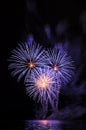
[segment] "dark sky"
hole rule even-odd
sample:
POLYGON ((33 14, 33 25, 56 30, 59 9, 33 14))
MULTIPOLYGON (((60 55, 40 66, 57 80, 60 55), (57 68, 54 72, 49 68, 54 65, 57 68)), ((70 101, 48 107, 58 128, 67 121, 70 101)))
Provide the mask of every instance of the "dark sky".
MULTIPOLYGON (((85 3, 81 1, 76 3, 72 1, 66 2, 56 0, 50 0, 52 1, 46 0, 32 0, 35 5, 35 8, 32 4, 31 9, 29 5, 27 5, 28 1, 28 0, 19 1, 17 0, 12 0, 11 2, 9 1, 4 1, 1 5, 1 10, 0 23, 1 21, 0 34, 1 39, 0 46, 0 82, 1 80, 0 89, 0 111, 2 114, 2 118, 30 119, 34 119, 34 111, 33 113, 34 104, 30 98, 25 94, 25 89, 22 82, 18 83, 15 78, 11 77, 10 72, 9 70, 8 72, 8 64, 7 60, 10 54, 10 51, 15 48, 18 42, 23 41, 24 41, 29 33, 33 33, 35 35, 36 39, 41 39, 38 41, 42 40, 42 36, 45 37, 45 34, 41 31, 44 31, 42 29, 46 24, 50 24, 50 25, 52 29, 53 30, 58 22, 64 19, 68 19, 70 22, 71 26, 75 26, 75 28, 78 28, 77 22, 80 15, 82 11, 86 10, 86 5, 85 3)), ((77 30, 72 30, 76 31, 77 34, 77 30)), ((30 2, 31 4, 31 0, 30 0, 30 2)), ((63 96, 62 99, 63 101, 63 96)))

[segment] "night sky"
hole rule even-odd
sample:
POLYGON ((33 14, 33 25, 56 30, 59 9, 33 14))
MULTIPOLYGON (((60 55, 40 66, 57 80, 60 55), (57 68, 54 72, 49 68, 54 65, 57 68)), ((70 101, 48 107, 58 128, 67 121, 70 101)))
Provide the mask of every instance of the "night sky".
MULTIPOLYGON (((70 42, 71 45, 76 44, 75 47, 76 53, 78 53, 77 48, 82 48, 83 51, 86 47, 85 43, 86 39, 86 34, 85 30, 86 24, 83 30, 84 21, 85 23, 86 21, 86 14, 83 16, 82 13, 86 11, 86 3, 85 3, 81 1, 76 3, 72 1, 67 2, 67 3, 62 1, 62 0, 58 1, 52 0, 51 1, 47 0, 26 0, 20 1, 16 0, 12 0, 11 2, 7 1, 3 1, 1 5, 1 13, 0 20, 1 24, 0 31, 0 82, 1 80, 0 87, 0 112, 1 112, 0 116, 1 118, 24 119, 34 119, 35 117, 35 110, 36 103, 25 94, 25 88, 22 81, 18 83, 16 79, 17 79, 17 77, 13 78, 10 73, 8 69, 8 61, 7 61, 10 55, 10 51, 14 49, 17 45, 19 43, 24 42, 28 38, 29 34, 33 34, 35 40, 46 47, 52 47, 55 40, 58 42, 64 42, 67 38, 70 42), (55 33, 56 26, 64 20, 66 20, 67 21, 68 29, 65 34, 59 35, 57 32, 58 36, 58 38, 56 35, 56 31, 55 33), (48 40, 48 39, 44 31, 44 27, 48 26, 49 25, 52 31, 53 36, 52 40, 48 40)), ((77 60, 76 67, 77 67, 82 64, 83 64, 83 68, 80 72, 79 74, 79 78, 76 82, 77 86, 83 82, 85 82, 85 86, 86 84, 86 71, 84 68, 86 68, 85 58, 86 52, 84 56, 80 55, 82 54, 79 55, 82 60, 81 64, 81 60, 77 60)), ((65 104, 69 103, 70 101, 70 105, 74 100, 75 99, 71 99, 69 95, 63 90, 66 94, 60 95, 59 109, 60 109, 64 108, 65 104)), ((86 108, 86 102, 85 104, 86 97, 86 93, 84 90, 84 94, 82 94, 83 103, 81 102, 86 108)), ((86 118, 86 114, 82 116, 80 118, 86 118)), ((76 94, 76 90, 74 90, 75 92, 76 94)))

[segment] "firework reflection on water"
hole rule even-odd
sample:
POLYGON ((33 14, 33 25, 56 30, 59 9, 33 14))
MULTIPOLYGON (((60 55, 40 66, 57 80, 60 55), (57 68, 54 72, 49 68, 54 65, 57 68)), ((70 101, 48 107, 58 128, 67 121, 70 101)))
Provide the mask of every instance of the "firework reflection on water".
POLYGON ((25 123, 25 130, 86 130, 86 122, 84 121, 79 121, 81 120, 77 121, 79 120, 73 121, 65 121, 51 120, 26 120, 25 123))

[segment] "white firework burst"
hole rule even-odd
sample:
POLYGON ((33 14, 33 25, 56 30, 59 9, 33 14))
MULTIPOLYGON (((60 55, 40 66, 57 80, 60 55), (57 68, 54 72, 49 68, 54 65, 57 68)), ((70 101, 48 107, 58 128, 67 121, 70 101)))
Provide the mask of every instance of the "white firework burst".
POLYGON ((56 84, 58 84, 55 80, 55 76, 52 70, 50 70, 47 66, 46 70, 44 67, 44 69, 40 69, 40 70, 36 75, 32 74, 30 78, 26 84, 27 88, 26 86, 26 91, 29 95, 31 97, 35 100, 39 102, 40 101, 42 103, 44 103, 45 101, 46 105, 49 101, 50 104, 53 104, 55 98, 56 99, 57 96, 56 96, 58 92, 58 87, 56 87, 56 84))
POLYGON ((30 77, 31 72, 34 72, 34 74, 37 73, 38 69, 39 71, 39 67, 44 67, 45 64, 46 66, 46 59, 47 59, 45 54, 45 50, 38 44, 35 43, 31 44, 26 43, 22 44, 19 44, 17 48, 13 50, 10 59, 9 57, 10 65, 7 67, 12 70, 12 76, 14 76, 18 75, 18 81, 20 81, 20 80, 24 75, 25 77, 25 81, 29 75, 30 77))
POLYGON ((59 79, 61 83, 65 83, 64 84, 69 82, 71 79, 74 73, 74 63, 73 65, 74 62, 70 56, 68 56, 68 54, 64 52, 59 51, 61 50, 54 49, 52 50, 48 50, 47 52, 48 60, 47 64, 48 62, 48 66, 50 66, 50 67, 54 72, 56 80, 58 80, 59 79))

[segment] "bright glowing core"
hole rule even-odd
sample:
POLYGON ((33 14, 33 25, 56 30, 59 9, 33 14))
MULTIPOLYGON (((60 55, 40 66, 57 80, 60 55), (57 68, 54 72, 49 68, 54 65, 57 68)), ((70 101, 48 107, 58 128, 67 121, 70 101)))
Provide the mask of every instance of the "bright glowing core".
POLYGON ((45 75, 43 75, 39 77, 36 81, 36 86, 41 89, 45 89, 49 87, 50 87, 50 85, 52 82, 52 80, 50 79, 51 78, 45 75))
POLYGON ((36 65, 32 62, 29 62, 28 65, 29 68, 34 68, 35 66, 36 65))
POLYGON ((40 120, 39 122, 45 125, 47 125, 49 121, 47 120, 40 120))
POLYGON ((59 69, 57 65, 56 65, 53 67, 54 71, 58 71, 59 69))

